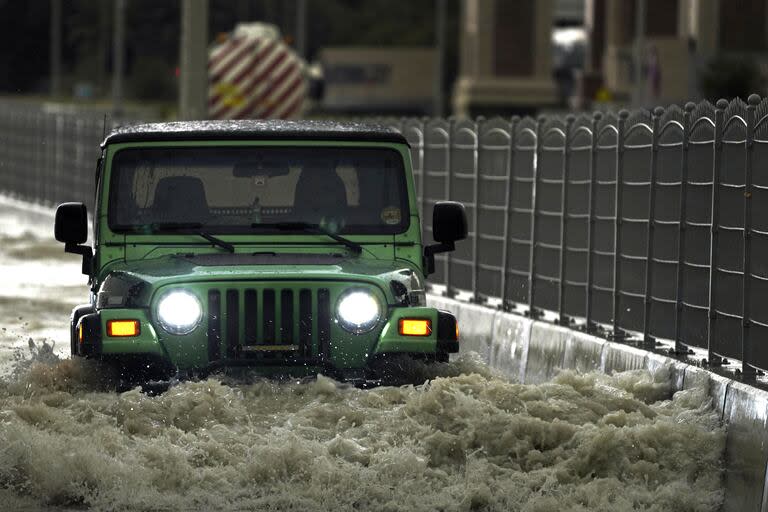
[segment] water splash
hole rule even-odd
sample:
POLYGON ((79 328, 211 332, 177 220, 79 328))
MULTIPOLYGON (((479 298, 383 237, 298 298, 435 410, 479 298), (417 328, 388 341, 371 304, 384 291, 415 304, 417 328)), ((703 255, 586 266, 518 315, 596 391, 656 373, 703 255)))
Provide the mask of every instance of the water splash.
POLYGON ((37 347, 35 360, 0 386, 0 496, 13 507, 67 509, 72 507, 102 510, 513 510, 717 510, 723 498, 720 482, 724 433, 711 406, 705 384, 672 395, 668 368, 653 374, 642 371, 611 375, 563 373, 550 383, 534 386, 511 383, 495 376, 473 356, 439 367, 440 376, 420 386, 383 387, 365 391, 342 385, 324 377, 302 382, 257 381, 242 383, 217 379, 180 383, 159 396, 149 396, 136 389, 121 394, 100 391, 95 368, 50 356, 47 348, 37 347))

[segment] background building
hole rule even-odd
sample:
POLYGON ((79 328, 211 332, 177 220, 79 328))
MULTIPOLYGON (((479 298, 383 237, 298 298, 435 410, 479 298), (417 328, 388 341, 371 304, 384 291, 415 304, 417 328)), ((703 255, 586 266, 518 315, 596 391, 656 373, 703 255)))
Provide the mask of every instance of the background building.
POLYGON ((596 73, 605 90, 617 101, 633 100, 642 104, 678 102, 705 97, 743 95, 748 92, 720 86, 717 82, 735 78, 748 82, 745 86, 749 89, 760 88, 768 46, 768 9, 766 0, 586 0, 585 18, 590 44, 587 62, 587 74, 596 73), (643 14, 642 18, 638 24, 638 14, 643 14))
POLYGON ((462 0, 458 27, 459 47, 459 70, 453 91, 453 108, 456 115, 527 113, 540 111, 590 108, 593 101, 615 105, 646 106, 739 96, 745 99, 752 92, 765 93, 768 70, 768 0, 462 0))
POLYGON ((461 7, 459 73, 454 89, 453 104, 454 113, 461 115, 507 111, 522 112, 532 111, 543 105, 554 105, 557 100, 556 86, 552 78, 551 35, 553 20, 553 0, 464 0, 461 7))

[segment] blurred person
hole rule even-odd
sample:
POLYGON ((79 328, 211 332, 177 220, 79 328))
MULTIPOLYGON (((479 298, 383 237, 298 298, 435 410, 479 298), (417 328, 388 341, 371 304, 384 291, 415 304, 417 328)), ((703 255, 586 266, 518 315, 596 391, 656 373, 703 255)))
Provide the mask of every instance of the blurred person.
POLYGON ((575 78, 573 68, 564 65, 555 67, 553 71, 553 78, 557 86, 559 106, 563 108, 567 107, 575 89, 575 78))

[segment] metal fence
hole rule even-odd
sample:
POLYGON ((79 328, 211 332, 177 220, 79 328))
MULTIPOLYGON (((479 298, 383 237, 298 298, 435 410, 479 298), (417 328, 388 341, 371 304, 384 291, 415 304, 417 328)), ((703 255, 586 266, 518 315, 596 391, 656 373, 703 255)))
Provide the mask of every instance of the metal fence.
POLYGON ((610 338, 640 337, 643 347, 653 348, 657 339, 674 340, 676 352, 685 353, 692 347, 706 348, 710 365, 719 365, 732 358, 741 360, 745 377, 768 367, 768 103, 753 94, 747 104, 739 100, 644 111, 574 117, 458 120, 428 119, 383 120, 410 140, 426 232, 429 236, 432 204, 441 199, 461 200, 467 208, 470 230, 468 241, 459 244, 456 252, 441 257, 435 282, 445 283, 449 296, 467 290, 477 303, 495 304, 539 318, 544 310, 556 312, 560 323, 599 333, 605 327, 610 338))
MULTIPOLYGON (((679 354, 693 347, 706 348, 710 365, 722 364, 728 357, 741 360, 745 377, 768 368, 768 135, 768 101, 752 95, 747 104, 739 100, 639 112, 572 117, 455 120, 414 118, 379 120, 401 131, 411 143, 416 182, 426 234, 431 239, 431 209, 436 201, 449 198, 466 204, 471 234, 453 253, 438 257, 437 272, 430 281, 444 284, 449 296, 468 291, 476 302, 540 317, 543 311, 556 312, 559 323, 620 339, 638 335, 644 347, 652 348, 657 339, 673 340, 679 354)), ((0 113, 0 191, 51 204, 66 200, 93 200, 93 174, 103 127, 102 118, 2 106, 0 113)))
POLYGON ((84 201, 93 212, 96 163, 100 153, 99 144, 103 138, 103 134, 119 124, 116 120, 105 118, 101 113, 79 109, 66 109, 60 106, 0 101, 0 191, 19 198, 52 205, 67 201, 84 201))

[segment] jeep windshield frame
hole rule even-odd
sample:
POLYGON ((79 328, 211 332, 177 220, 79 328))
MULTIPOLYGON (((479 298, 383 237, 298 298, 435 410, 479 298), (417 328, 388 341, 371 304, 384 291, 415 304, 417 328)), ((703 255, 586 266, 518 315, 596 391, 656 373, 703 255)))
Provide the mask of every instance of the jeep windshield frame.
POLYGON ((107 225, 115 234, 186 234, 201 230, 219 235, 284 235, 288 232, 281 225, 302 223, 318 225, 320 229, 338 235, 399 235, 409 230, 412 216, 405 165, 402 154, 394 148, 378 146, 316 145, 221 145, 217 144, 181 145, 172 144, 134 146, 118 149, 112 158, 108 187, 107 225), (161 228, 174 223, 196 225, 188 230, 161 228), (168 202, 176 202, 175 208, 165 208, 168 202))

